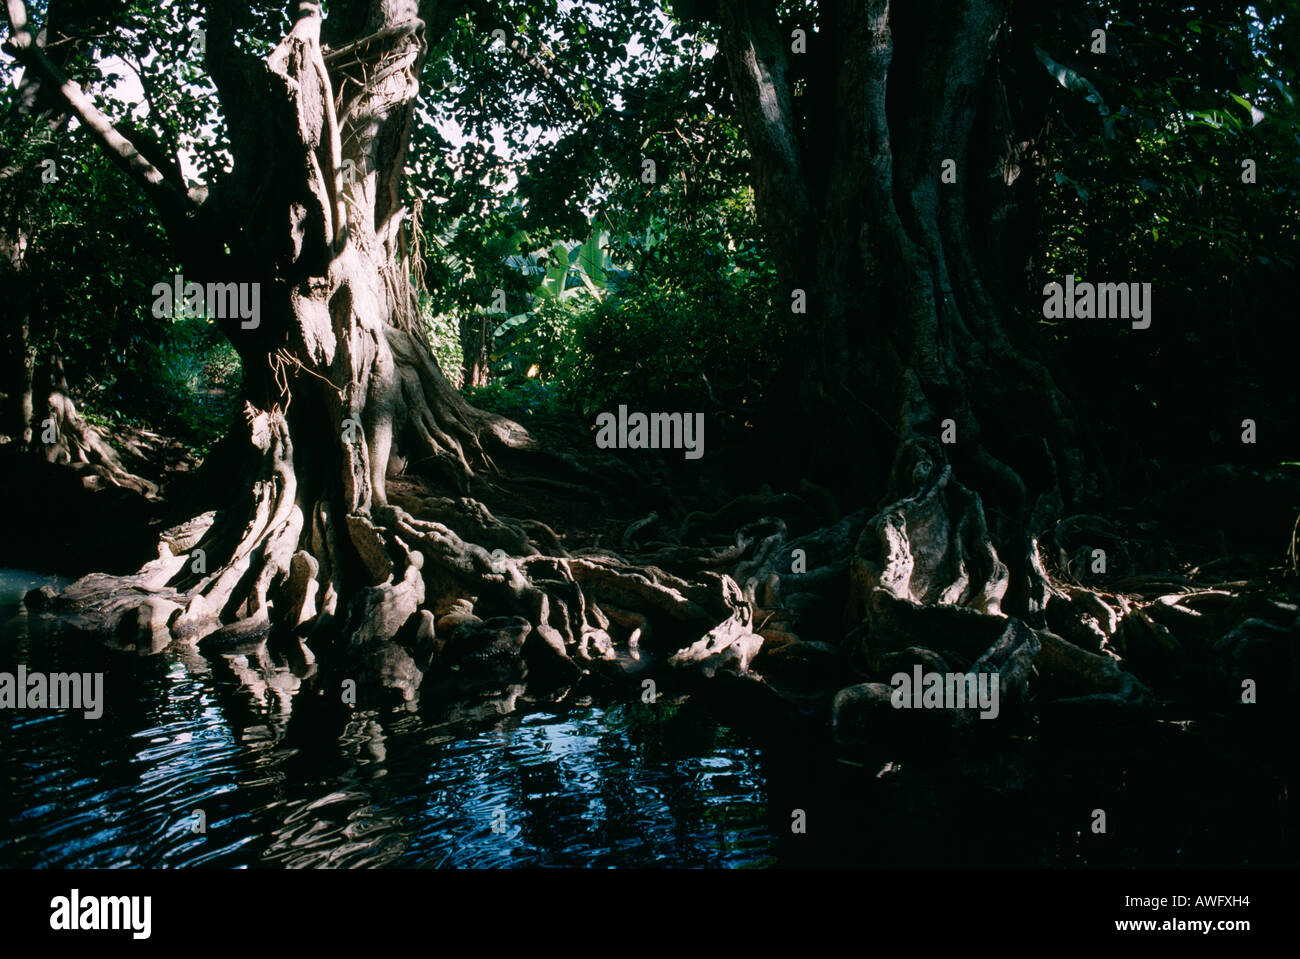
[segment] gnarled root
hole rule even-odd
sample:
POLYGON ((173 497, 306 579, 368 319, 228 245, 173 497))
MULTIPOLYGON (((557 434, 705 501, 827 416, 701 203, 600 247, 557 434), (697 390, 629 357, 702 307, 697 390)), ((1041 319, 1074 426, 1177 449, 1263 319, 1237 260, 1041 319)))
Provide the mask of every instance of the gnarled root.
POLYGON ((525 656, 575 675, 594 670, 611 677, 633 677, 655 668, 745 671, 762 640, 752 632, 752 609, 738 585, 723 573, 703 571, 688 579, 602 551, 558 556, 544 551, 521 525, 500 522, 474 500, 420 500, 437 519, 414 515, 396 504, 375 504, 340 517, 327 499, 305 502, 293 465, 293 449, 284 415, 249 412, 247 438, 257 453, 257 470, 236 488, 249 491, 235 502, 163 533, 158 558, 132 577, 85 576, 58 595, 39 594, 32 601, 71 626, 122 648, 155 653, 172 643, 196 644, 204 654, 258 660, 270 652, 314 673, 319 664, 398 691, 410 703, 425 672, 445 667, 467 668, 525 656))
POLYGON ((131 472, 98 428, 85 421, 78 413, 74 401, 62 389, 54 388, 46 395, 45 416, 38 415, 34 424, 33 445, 39 448, 48 462, 69 465, 85 473, 83 481, 89 489, 114 486, 138 493, 151 500, 157 500, 159 491, 156 484, 131 472))
MULTIPOLYGON (((755 556, 732 569, 756 607, 761 631, 777 638, 766 626, 776 625, 783 655, 760 654, 754 666, 761 673, 792 654, 792 643, 807 645, 798 634, 812 623, 826 629, 826 619, 809 615, 808 596, 832 600, 841 584, 847 597, 840 654, 851 670, 877 680, 920 664, 922 669, 996 674, 1002 703, 1040 701, 1044 693, 1065 704, 1146 705, 1152 701, 1148 689, 1122 667, 1123 651, 1140 623, 1150 622, 1136 609, 1130 619, 1100 612, 1111 609, 1087 589, 1057 585, 1046 572, 1034 536, 1027 537, 1029 555, 1019 564, 1019 595, 1031 598, 1031 608, 1016 616, 1004 610, 1014 575, 996 553, 979 497, 957 481, 952 470, 933 449, 918 441, 899 452, 912 466, 904 473, 912 488, 869 518, 860 513, 799 540, 786 540, 778 522, 755 556), (812 571, 791 572, 791 554, 799 547, 820 562, 812 571), (1043 620, 1070 630, 1065 636, 1049 630, 1043 620)), ((888 700, 886 685, 867 683, 844 690, 832 712, 888 700)))

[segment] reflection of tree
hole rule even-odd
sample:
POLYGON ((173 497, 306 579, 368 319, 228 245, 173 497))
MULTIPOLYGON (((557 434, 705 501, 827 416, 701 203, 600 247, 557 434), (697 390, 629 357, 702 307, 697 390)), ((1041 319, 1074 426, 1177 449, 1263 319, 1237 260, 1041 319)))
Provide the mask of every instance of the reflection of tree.
POLYGON ((356 711, 287 668, 254 655, 204 656, 192 646, 160 657, 129 657, 43 635, 7 646, 35 670, 104 669, 109 696, 102 724, 61 717, 20 729, 0 727, 5 756, 41 755, 41 762, 9 776, 19 786, 0 799, 9 821, 45 802, 51 809, 35 821, 65 830, 68 841, 51 840, 37 830, 5 853, 5 864, 367 866, 398 863, 456 867, 501 865, 718 864, 738 847, 731 834, 737 808, 751 807, 758 786, 736 772, 749 758, 699 711, 664 699, 652 706, 635 703, 605 711, 582 698, 560 715, 526 715, 530 702, 521 684, 482 689, 469 697, 424 687, 419 711, 356 711), (726 766, 702 769, 700 760, 723 750, 726 766), (194 809, 203 809, 207 832, 193 832, 194 809), (504 811, 504 832, 492 831, 495 811, 504 811), (86 776, 88 752, 97 757, 93 776, 86 776))
POLYGON ((754 816, 739 818, 755 826, 760 819, 752 797, 762 792, 758 783, 737 771, 749 763, 749 751, 735 749, 724 733, 696 709, 673 713, 673 705, 664 699, 653 708, 634 705, 575 711, 554 725, 520 730, 519 800, 526 814, 523 837, 535 848, 548 851, 546 862, 557 865, 653 864, 660 861, 685 866, 717 865, 740 841, 728 832, 736 808, 756 810, 754 816), (700 765, 711 760, 720 764, 718 774, 700 765))

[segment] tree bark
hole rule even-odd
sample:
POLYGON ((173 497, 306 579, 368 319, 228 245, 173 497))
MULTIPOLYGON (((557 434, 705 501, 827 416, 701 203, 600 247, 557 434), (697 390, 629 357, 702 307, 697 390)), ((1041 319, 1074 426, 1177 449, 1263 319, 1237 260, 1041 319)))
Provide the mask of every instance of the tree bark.
MULTIPOLYGON (((1044 567, 1037 540, 1067 504, 1095 491, 1098 480, 1085 469, 1085 436, 1069 401, 1049 371, 1028 328, 1013 312, 1022 244, 989 250, 987 239, 1013 235, 1032 198, 1025 137, 1018 136, 995 53, 1008 11, 999 0, 897 4, 879 0, 823 0, 807 54, 794 53, 790 30, 779 23, 774 4, 718 0, 721 44, 753 163, 756 206, 785 289, 806 294, 807 314, 792 314, 792 335, 805 349, 790 358, 775 397, 788 458, 847 491, 884 493, 853 549, 848 622, 864 662, 942 642, 967 647, 966 665, 994 652, 999 637, 1022 645, 1029 662, 1058 639, 1046 635, 1046 604, 1066 598, 1044 567), (803 81, 804 117, 796 109, 795 76, 803 81), (1009 618, 1028 623, 1032 630, 1006 632, 1009 618), (945 164, 956 182, 944 182, 945 164)), ((1141 696, 1111 676, 1113 663, 1088 660, 1110 695, 1141 696)), ((776 593, 790 566, 777 561, 748 582, 776 593)), ((1074 669, 1078 661, 1054 657, 1054 669, 1074 669)))
MULTIPOLYGON (((655 664, 743 669, 759 641, 751 631, 750 609, 728 576, 707 571, 688 581, 603 551, 570 556, 544 525, 498 518, 468 496, 472 479, 504 457, 530 456, 584 469, 576 459, 542 449, 520 425, 469 406, 444 378, 419 330, 405 242, 401 182, 427 28, 413 2, 388 0, 342 6, 330 20, 357 30, 323 45, 320 4, 301 0, 291 29, 263 65, 235 48, 232 5, 213 4, 207 29, 207 59, 229 122, 235 164, 231 175, 207 189, 179 189, 124 146, 121 133, 91 116, 102 146, 118 157, 162 208, 190 281, 258 284, 262 312, 254 325, 230 317, 221 322, 243 360, 247 392, 243 420, 205 465, 208 495, 192 519, 163 533, 158 558, 132 577, 87 576, 59 594, 32 597, 80 628, 145 652, 181 642, 228 655, 280 656, 310 672, 324 656, 333 667, 400 690, 408 701, 444 647, 463 658, 466 646, 513 647, 513 639, 564 676, 606 667, 616 676, 635 675, 655 664), (386 484, 391 460, 396 454, 448 496, 392 502, 386 484)), ((84 118, 93 107, 73 97, 70 103, 84 118)))
POLYGON ((463 363, 462 376, 463 385, 469 387, 485 387, 489 381, 488 318, 478 314, 471 314, 460 319, 459 329, 463 363))

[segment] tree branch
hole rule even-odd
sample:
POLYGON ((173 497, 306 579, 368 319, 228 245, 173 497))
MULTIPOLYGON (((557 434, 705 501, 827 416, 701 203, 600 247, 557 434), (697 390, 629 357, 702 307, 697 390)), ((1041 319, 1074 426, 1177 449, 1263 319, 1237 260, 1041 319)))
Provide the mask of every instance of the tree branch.
MULTIPOLYGON (((592 118, 592 112, 577 102, 563 82, 542 58, 531 52, 518 36, 505 42, 507 49, 539 76, 545 85, 564 102, 577 120, 588 120, 592 118)), ((490 5, 477 0, 464 4, 467 10, 489 21, 500 22, 496 13, 490 5)), ((508 37, 513 31, 508 24, 501 22, 501 27, 508 37)), ((550 113, 549 107, 542 103, 545 110, 550 113)))
POLYGON ((191 199, 140 153, 133 144, 120 133, 75 82, 69 79, 35 42, 30 30, 23 0, 6 0, 11 35, 3 48, 29 69, 34 70, 51 83, 66 102, 72 112, 92 133, 99 144, 117 164, 135 180, 163 214, 178 218, 198 207, 191 199))
POLYGON ((510 50, 514 53, 537 73, 556 95, 562 99, 576 117, 581 120, 591 119, 591 111, 579 104, 571 95, 566 87, 544 61, 535 54, 529 52, 518 37, 508 43, 510 50))
POLYGON ((230 140, 236 176, 251 178, 241 187, 248 190, 256 177, 257 155, 273 134, 268 126, 267 91, 264 80, 264 64, 255 56, 239 51, 235 44, 235 27, 238 9, 233 0, 209 0, 205 5, 205 65, 215 85, 230 140))
POLYGON ((751 8, 752 0, 720 0, 721 42, 753 164, 755 199, 782 283, 801 286, 802 264, 807 261, 813 227, 812 209, 793 110, 784 41, 780 36, 774 7, 751 8))

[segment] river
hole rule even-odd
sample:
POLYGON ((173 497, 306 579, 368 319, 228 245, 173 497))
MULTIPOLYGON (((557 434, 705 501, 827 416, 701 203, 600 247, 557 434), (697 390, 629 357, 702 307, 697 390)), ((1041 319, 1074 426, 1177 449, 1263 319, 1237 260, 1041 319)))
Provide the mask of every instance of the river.
POLYGON ((98 720, 70 711, 0 709, 0 867, 612 867, 1234 865, 1295 864, 1284 767, 1273 767, 1229 730, 1171 719, 1139 738, 1077 738, 1048 745, 1032 734, 934 751, 836 745, 826 736, 759 734, 729 725, 696 700, 602 703, 578 695, 561 703, 533 702, 525 689, 475 704, 423 704, 418 711, 325 709, 300 699, 290 686, 251 687, 228 669, 179 653, 140 658, 52 634, 27 619, 19 600, 29 588, 61 581, 26 571, 0 570, 0 670, 104 672, 104 709, 98 720), (1107 811, 1107 834, 1090 829, 1097 807, 1107 811))

